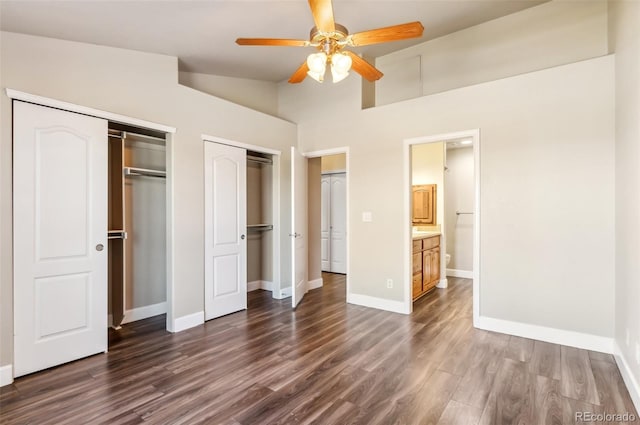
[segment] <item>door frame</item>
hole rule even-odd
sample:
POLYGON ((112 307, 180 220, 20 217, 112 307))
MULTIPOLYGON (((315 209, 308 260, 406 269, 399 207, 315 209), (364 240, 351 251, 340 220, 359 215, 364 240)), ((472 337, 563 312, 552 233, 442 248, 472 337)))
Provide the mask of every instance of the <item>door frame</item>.
POLYGON ((346 251, 346 299, 348 303, 350 292, 350 276, 351 278, 350 269, 350 240, 351 236, 350 227, 350 161, 349 147, 346 146, 340 147, 314 151, 302 153, 308 159, 338 154, 345 154, 345 169, 338 172, 346 173, 346 251))
POLYGON ((32 94, 8 88, 5 93, 12 101, 17 100, 63 110, 74 113, 92 116, 110 121, 141 128, 155 130, 166 134, 165 142, 166 155, 165 159, 166 167, 166 275, 166 303, 167 307, 166 326, 167 331, 176 332, 175 319, 175 299, 174 294, 175 290, 174 279, 174 236, 175 231, 174 214, 174 149, 176 128, 161 124, 132 117, 101 110, 55 99, 32 94))
MULTIPOLYGON (((409 313, 413 312, 412 291, 412 230, 411 209, 412 189, 411 184, 412 180, 411 173, 412 169, 411 162, 411 146, 416 145, 449 141, 464 138, 473 139, 474 173, 474 206, 473 261, 473 325, 477 328, 480 314, 480 292, 481 288, 480 275, 480 239, 481 235, 480 228, 481 195, 480 176, 480 129, 472 129, 463 131, 404 139, 403 148, 403 161, 404 177, 403 181, 404 205, 403 229, 404 239, 404 248, 403 252, 404 264, 404 297, 405 311, 409 313)), ((441 256, 441 271, 443 261, 446 265, 446 251, 441 256)))
POLYGON ((235 141, 221 137, 202 134, 201 137, 203 142, 212 142, 245 149, 259 153, 272 155, 272 207, 273 227, 272 231, 274 236, 272 242, 272 268, 273 272, 272 281, 272 297, 276 299, 282 299, 291 296, 290 289, 283 291, 281 275, 281 229, 280 208, 281 196, 280 192, 281 151, 260 146, 235 141))

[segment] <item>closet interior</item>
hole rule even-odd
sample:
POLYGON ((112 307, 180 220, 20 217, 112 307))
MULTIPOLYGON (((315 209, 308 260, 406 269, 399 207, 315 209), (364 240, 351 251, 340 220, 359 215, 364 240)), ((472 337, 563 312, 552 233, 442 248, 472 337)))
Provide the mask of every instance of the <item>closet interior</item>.
POLYGON ((273 184, 273 160, 272 155, 247 151, 246 185, 247 189, 247 291, 260 289, 273 291, 273 216, 273 196, 272 192, 273 184))
POLYGON ((109 227, 108 298, 109 325, 118 330, 122 324, 166 313, 166 139, 164 134, 109 122, 109 143, 108 192, 109 200, 108 223, 109 227))

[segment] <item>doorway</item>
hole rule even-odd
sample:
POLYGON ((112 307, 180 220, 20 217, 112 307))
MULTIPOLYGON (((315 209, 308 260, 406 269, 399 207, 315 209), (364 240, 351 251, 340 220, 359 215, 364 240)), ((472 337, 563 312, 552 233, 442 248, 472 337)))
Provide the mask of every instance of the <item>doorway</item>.
POLYGON ((413 311, 413 302, 424 294, 447 287, 447 276, 456 277, 468 277, 472 279, 473 302, 473 321, 476 325, 479 316, 480 268, 480 146, 479 129, 404 140, 404 148, 405 176, 404 180, 405 206, 404 223, 405 244, 404 255, 406 272, 404 301, 407 311, 413 311), (455 197, 447 189, 447 183, 456 185, 447 174, 446 149, 463 148, 471 148, 472 180, 469 202, 463 206, 457 204, 457 209, 447 208, 447 197, 450 204, 455 197), (472 270, 466 271, 465 276, 456 275, 456 269, 447 268, 447 259, 450 255, 447 240, 451 246, 456 230, 456 220, 463 220, 470 229, 471 248, 470 261, 472 270), (415 155, 425 155, 421 161, 415 155), (430 164, 421 169, 418 164, 430 164))
POLYGON ((329 150, 306 153, 307 162, 308 208, 308 268, 308 290, 322 287, 325 281, 339 284, 344 282, 345 286, 344 290, 347 295, 349 286, 348 260, 349 254, 348 248, 349 244, 348 219, 349 203, 349 176, 348 169, 349 159, 348 148, 344 147, 329 150))

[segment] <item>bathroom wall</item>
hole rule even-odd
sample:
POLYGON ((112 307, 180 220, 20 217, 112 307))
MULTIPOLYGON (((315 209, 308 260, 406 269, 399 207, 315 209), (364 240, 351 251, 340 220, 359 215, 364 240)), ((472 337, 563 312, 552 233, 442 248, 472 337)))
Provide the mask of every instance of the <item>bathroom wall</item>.
POLYGON ((428 143, 412 146, 412 185, 437 184, 437 201, 436 226, 423 226, 435 230, 439 230, 444 222, 444 205, 445 201, 444 196, 444 151, 445 145, 444 142, 428 143))
POLYGON ((444 175, 445 187, 444 193, 445 231, 447 253, 451 255, 451 260, 447 268, 447 276, 471 277, 473 269, 473 230, 474 216, 467 214, 456 215, 456 211, 465 212, 474 212, 474 160, 472 147, 446 149, 446 162, 447 170, 444 175))

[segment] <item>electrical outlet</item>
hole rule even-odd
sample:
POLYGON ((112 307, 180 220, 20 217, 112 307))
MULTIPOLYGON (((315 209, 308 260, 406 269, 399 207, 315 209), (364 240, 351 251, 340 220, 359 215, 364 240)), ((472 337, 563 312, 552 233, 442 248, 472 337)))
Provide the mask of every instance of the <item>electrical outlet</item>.
POLYGON ((626 342, 626 346, 629 347, 630 345, 630 333, 628 328, 625 330, 626 334, 625 340, 626 342))
POLYGON ((635 347, 635 352, 636 362, 639 366, 640 364, 640 342, 636 342, 635 347))
POLYGON ((391 279, 387 279, 386 284, 387 284, 387 288, 392 289, 393 287, 393 280, 391 279))

